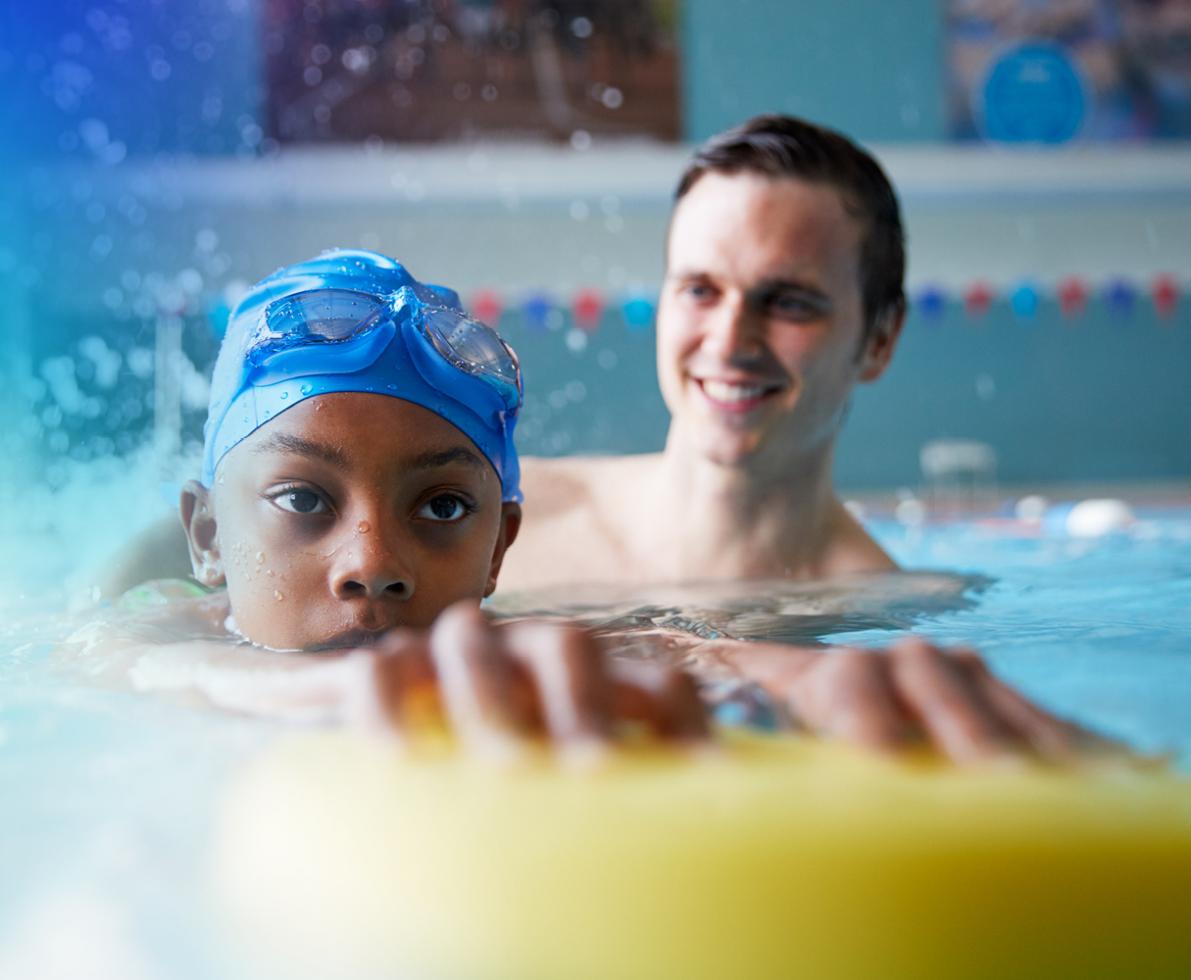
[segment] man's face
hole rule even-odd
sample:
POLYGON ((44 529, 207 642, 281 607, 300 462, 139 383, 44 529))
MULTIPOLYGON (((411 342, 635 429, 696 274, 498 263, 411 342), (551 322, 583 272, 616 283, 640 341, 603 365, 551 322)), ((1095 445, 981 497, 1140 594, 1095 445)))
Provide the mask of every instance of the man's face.
POLYGON ((824 184, 749 174, 725 175, 712 172, 702 176, 676 207, 668 239, 667 271, 658 311, 658 366, 662 392, 673 419, 671 435, 721 465, 736 465, 764 454, 778 465, 828 444, 840 426, 853 384, 879 376, 889 353, 874 358, 863 340, 864 331, 860 268, 861 225, 845 211, 837 191, 824 184))
POLYGON ((307 399, 263 426, 232 450, 220 464, 210 500, 214 521, 212 558, 226 579, 231 610, 240 633, 257 643, 286 649, 328 649, 363 645, 394 626, 425 627, 454 600, 479 598, 491 592, 509 534, 508 517, 517 505, 502 505, 499 477, 472 442, 456 428, 422 407, 387 396, 342 392, 307 399))

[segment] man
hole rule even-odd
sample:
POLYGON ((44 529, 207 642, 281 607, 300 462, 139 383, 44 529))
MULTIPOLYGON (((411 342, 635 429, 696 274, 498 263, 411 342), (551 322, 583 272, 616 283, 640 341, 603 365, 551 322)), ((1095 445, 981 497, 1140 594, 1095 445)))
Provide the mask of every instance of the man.
MULTIPOLYGON (((506 590, 596 582, 627 584, 765 578, 812 579, 891 570, 897 566, 842 505, 831 481, 834 449, 855 385, 877 380, 889 365, 904 323, 904 237, 896 194, 875 159, 838 133, 786 116, 759 116, 706 142, 680 178, 666 244, 666 270, 657 315, 657 368, 671 423, 662 453, 628 457, 527 460, 523 468, 525 519, 517 547, 506 556, 500 587, 506 590)), ((995 757, 1022 745, 1051 758, 1067 758, 1085 743, 1084 733, 1047 715, 992 677, 972 651, 944 651, 912 637, 885 651, 846 649, 828 655, 771 644, 682 644, 698 669, 719 661, 766 692, 813 731, 881 749, 924 738, 958 761, 995 757)))
POLYGON ((670 582, 697 579, 786 578, 805 579, 893 569, 894 563, 843 507, 831 484, 834 446, 855 384, 879 379, 892 355, 905 318, 903 233, 896 195, 878 164, 840 134, 788 117, 762 116, 713 138, 700 150, 679 181, 666 247, 666 271, 657 316, 658 374, 672 420, 664 451, 653 455, 527 461, 524 471, 526 519, 517 548, 505 565, 502 588, 515 589, 567 582, 670 582))

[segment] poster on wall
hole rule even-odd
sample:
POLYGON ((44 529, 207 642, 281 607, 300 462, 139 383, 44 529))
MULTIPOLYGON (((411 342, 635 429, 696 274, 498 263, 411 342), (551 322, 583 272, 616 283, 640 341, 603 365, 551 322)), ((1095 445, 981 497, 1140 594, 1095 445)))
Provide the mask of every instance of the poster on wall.
POLYGON ((356 141, 435 142, 484 137, 569 141, 580 150, 596 136, 642 136, 671 141, 679 138, 679 66, 676 34, 677 0, 265 0, 263 33, 266 86, 266 132, 281 143, 356 141))
POLYGON ((948 109, 950 134, 957 139, 1012 143, 1065 143, 1073 141, 1158 141, 1191 139, 1191 0, 947 0, 946 39, 949 74, 948 109))

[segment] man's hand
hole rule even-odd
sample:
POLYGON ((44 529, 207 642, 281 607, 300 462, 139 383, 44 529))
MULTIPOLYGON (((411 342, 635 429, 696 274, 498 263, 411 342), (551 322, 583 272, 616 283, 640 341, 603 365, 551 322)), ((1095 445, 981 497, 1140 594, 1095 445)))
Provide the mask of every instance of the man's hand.
POLYGON ((694 654, 696 664, 709 654, 719 667, 730 666, 740 679, 758 684, 797 723, 814 733, 886 752, 925 743, 959 763, 991 761, 1024 754, 1055 762, 1070 762, 1090 752, 1120 748, 1084 729, 1051 715, 993 676, 980 656, 968 648, 942 648, 912 636, 882 651, 842 647, 822 651, 772 644, 713 641, 694 654))

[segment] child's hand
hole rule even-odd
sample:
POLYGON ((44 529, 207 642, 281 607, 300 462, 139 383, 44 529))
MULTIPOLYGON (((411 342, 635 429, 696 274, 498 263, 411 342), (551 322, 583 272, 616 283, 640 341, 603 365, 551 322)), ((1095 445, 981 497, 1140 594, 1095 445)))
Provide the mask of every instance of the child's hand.
POLYGON ((696 662, 708 655, 721 667, 732 666, 740 678, 760 685, 797 722, 811 732, 879 750, 893 750, 915 744, 928 744, 959 763, 981 762, 1028 754, 1053 762, 1072 762, 1082 755, 1122 749, 1117 745, 1040 708, 991 673, 981 657, 971 649, 941 647, 911 636, 884 650, 839 648, 823 651, 767 643, 719 642, 708 644, 692 658, 696 662))
POLYGON ((679 670, 658 664, 614 662, 600 653, 591 634, 579 627, 532 621, 495 625, 466 602, 444 612, 429 632, 398 631, 375 647, 349 656, 368 658, 367 691, 357 702, 354 720, 381 722, 416 735, 419 729, 445 725, 470 752, 507 757, 521 752, 527 738, 546 737, 567 755, 585 757, 597 755, 625 734, 626 727, 643 728, 663 739, 697 739, 707 736, 706 712, 691 678, 679 670))

